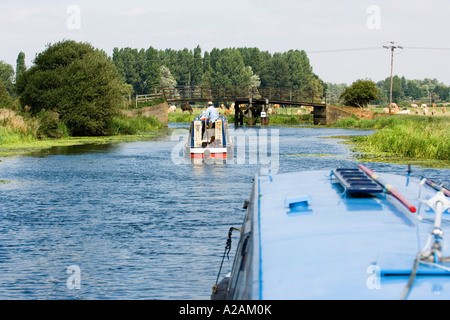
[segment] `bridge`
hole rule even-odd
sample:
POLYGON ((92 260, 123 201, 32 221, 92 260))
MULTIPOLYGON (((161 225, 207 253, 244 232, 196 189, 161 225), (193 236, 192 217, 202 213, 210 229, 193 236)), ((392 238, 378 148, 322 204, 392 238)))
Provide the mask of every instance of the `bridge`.
POLYGON ((261 118, 261 124, 268 124, 267 110, 270 104, 276 104, 282 107, 287 106, 305 106, 314 107, 314 113, 315 123, 325 114, 326 104, 326 96, 322 96, 322 93, 311 91, 277 88, 273 88, 225 87, 181 87, 176 88, 163 88, 153 94, 136 96, 136 105, 141 101, 148 101, 158 98, 162 98, 169 103, 176 103, 181 104, 212 101, 216 104, 226 104, 235 103, 235 125, 243 125, 243 120, 246 115, 249 121, 249 125, 255 124, 258 118, 261 118))

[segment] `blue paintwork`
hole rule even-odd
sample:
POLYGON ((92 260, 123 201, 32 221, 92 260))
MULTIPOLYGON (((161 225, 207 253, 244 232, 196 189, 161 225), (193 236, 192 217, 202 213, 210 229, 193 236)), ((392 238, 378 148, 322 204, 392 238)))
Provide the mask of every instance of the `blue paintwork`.
MULTIPOLYGON (((419 210, 413 214, 388 193, 378 193, 367 196, 347 194, 335 176, 330 176, 330 171, 313 171, 264 176, 256 176, 246 217, 242 227, 240 242, 237 251, 228 290, 228 298, 235 299, 387 299, 400 299, 410 276, 386 276, 385 272, 411 272, 417 253, 424 247, 433 228, 435 213, 423 201, 435 195, 437 191, 426 185, 420 187, 419 180, 396 175, 379 173, 381 177, 399 191, 419 210)), ((412 299, 450 299, 450 272, 422 265, 407 298, 412 299)), ((444 257, 450 256, 450 252, 445 245, 450 234, 450 215, 448 210, 443 213, 442 229, 444 233, 442 253, 444 257)))

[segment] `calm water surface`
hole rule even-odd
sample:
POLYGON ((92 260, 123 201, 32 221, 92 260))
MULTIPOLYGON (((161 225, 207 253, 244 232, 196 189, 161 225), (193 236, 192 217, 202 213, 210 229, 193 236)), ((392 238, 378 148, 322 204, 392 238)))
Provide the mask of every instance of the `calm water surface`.
MULTIPOLYGON (((243 202, 248 199, 253 177, 264 165, 254 162, 250 151, 246 151, 244 161, 219 164, 187 164, 174 161, 173 156, 181 142, 169 136, 157 140, 124 143, 56 148, 45 154, 0 159, 0 222, 0 299, 208 299, 216 279, 226 242, 228 231, 231 226, 240 227, 244 215, 243 202), (80 273, 70 274, 70 266, 76 266, 80 273), (79 290, 67 285, 72 284, 79 284, 79 290), (80 282, 74 282, 72 277, 77 275, 80 282)), ((318 138, 333 135, 367 134, 367 132, 335 129, 276 128, 279 132, 279 154, 277 171, 281 173, 313 169, 331 169, 341 166, 357 166, 348 148, 337 140, 318 138), (326 154, 335 156, 304 157, 313 154, 326 154)), ((413 176, 425 175, 434 180, 450 181, 450 170, 413 168, 413 176)), ((366 164, 375 171, 406 173, 406 166, 381 164, 366 164)), ((230 270, 238 238, 236 234, 229 261, 225 262, 223 274, 230 270)))

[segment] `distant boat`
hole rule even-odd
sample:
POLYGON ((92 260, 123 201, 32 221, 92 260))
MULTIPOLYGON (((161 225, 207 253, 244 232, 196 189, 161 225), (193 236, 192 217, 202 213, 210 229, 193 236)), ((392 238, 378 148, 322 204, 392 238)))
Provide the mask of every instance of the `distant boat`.
POLYGON ((427 179, 414 179, 409 175, 379 174, 361 165, 356 168, 343 168, 330 171, 310 171, 255 177, 250 199, 246 204, 247 212, 240 233, 240 238, 231 272, 220 281, 219 275, 211 297, 215 300, 272 300, 341 299, 351 300, 374 299, 450 299, 450 249, 447 244, 450 237, 450 193, 444 186, 427 179))
POLYGON ((229 125, 226 116, 220 116, 218 120, 214 124, 214 128, 208 129, 209 118, 208 120, 201 114, 192 121, 190 127, 188 139, 185 146, 185 155, 193 159, 198 158, 206 158, 206 157, 222 159, 233 156, 233 142, 229 132, 229 125))

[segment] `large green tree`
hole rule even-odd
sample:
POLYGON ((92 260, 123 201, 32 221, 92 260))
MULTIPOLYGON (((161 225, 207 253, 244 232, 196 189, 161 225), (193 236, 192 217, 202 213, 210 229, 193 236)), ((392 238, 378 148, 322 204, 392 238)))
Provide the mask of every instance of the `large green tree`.
POLYGON ((80 43, 73 41, 63 41, 48 46, 46 50, 37 56, 32 67, 24 73, 17 83, 17 87, 22 106, 28 105, 32 113, 36 114, 43 110, 53 111, 58 113, 72 135, 77 136, 100 135, 108 134, 111 128, 112 118, 118 111, 124 101, 121 94, 123 85, 116 68, 110 59, 102 52, 97 50, 87 43, 80 43))
POLYGON ((340 97, 345 103, 351 106, 362 108, 366 107, 370 102, 370 101, 378 99, 378 90, 375 83, 369 80, 357 80, 356 82, 352 83, 352 85, 346 88, 340 97))

